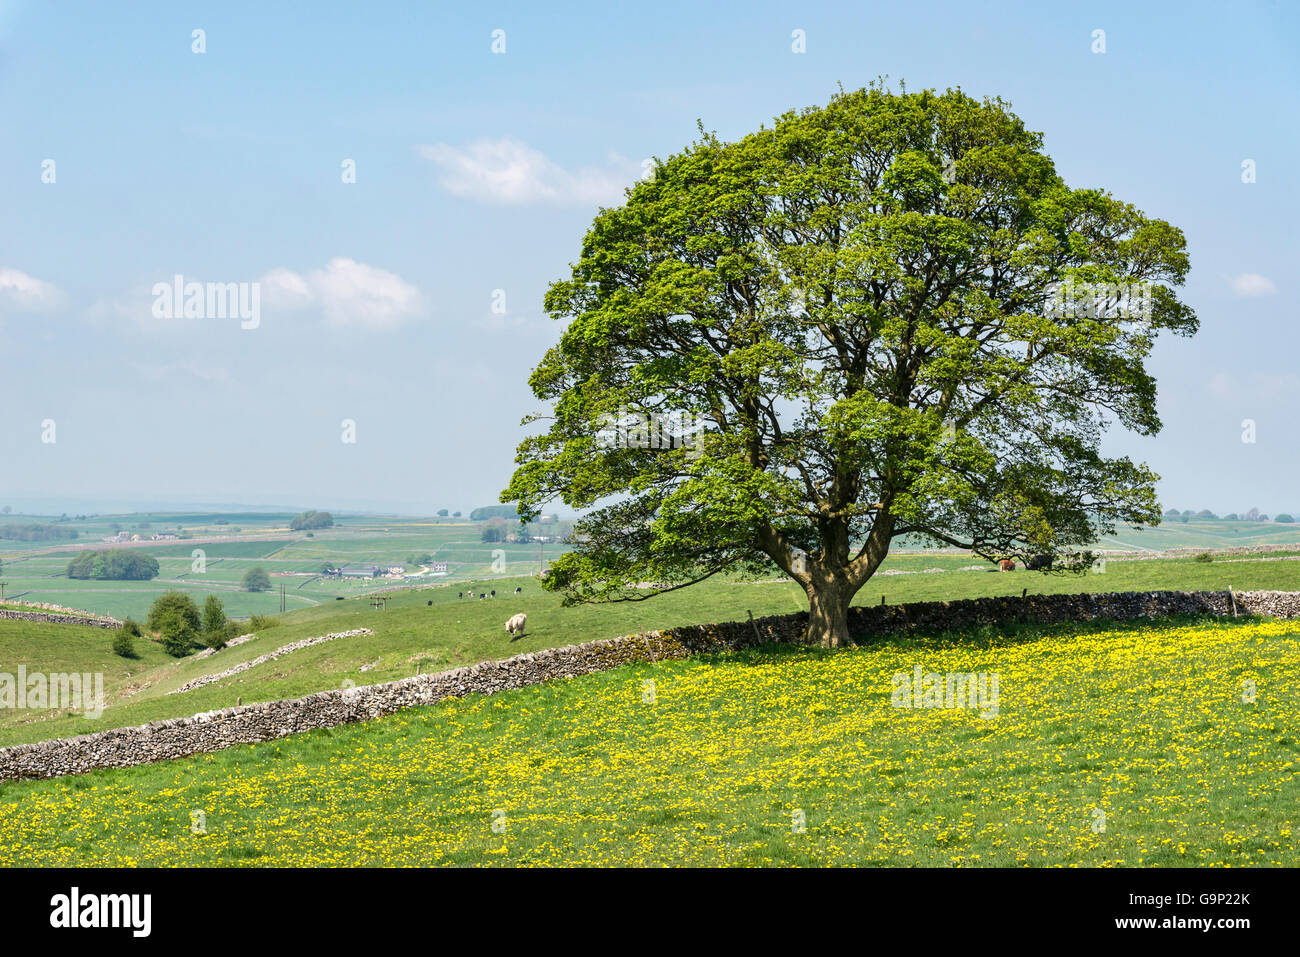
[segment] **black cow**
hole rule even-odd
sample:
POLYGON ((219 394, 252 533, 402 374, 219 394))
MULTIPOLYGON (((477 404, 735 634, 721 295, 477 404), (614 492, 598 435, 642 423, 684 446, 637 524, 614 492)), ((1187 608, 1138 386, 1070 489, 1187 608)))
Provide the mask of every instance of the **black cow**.
POLYGON ((1050 570, 1054 560, 1054 556, 1050 554, 1036 554, 1026 561, 1025 566, 1027 570, 1050 570))
POLYGON ((491 590, 490 595, 492 596, 490 597, 495 597, 496 592, 494 591, 496 590, 491 590))
POLYGON ((521 587, 517 587, 515 590, 515 594, 519 594, 523 591, 521 587))

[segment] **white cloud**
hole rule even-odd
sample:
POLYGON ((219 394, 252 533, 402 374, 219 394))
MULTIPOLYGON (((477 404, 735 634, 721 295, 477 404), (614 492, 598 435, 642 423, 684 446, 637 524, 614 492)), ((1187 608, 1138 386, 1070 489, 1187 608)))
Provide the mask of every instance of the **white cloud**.
POLYGON ((272 270, 260 279, 262 301, 268 305, 278 308, 297 309, 311 305, 315 298, 314 294, 306 278, 299 274, 281 267, 272 270))
POLYGON ((1230 282, 1234 293, 1240 298, 1254 298, 1273 294, 1276 290, 1273 282, 1265 276, 1252 273, 1243 273, 1231 278, 1230 282))
POLYGON ((422 310, 422 297, 418 289, 394 273, 344 257, 335 257, 322 268, 302 274, 283 268, 273 269, 260 279, 262 299, 267 307, 285 309, 320 308, 327 322, 334 325, 391 326, 418 315, 422 310))
POLYGON ((61 301, 62 295, 56 286, 15 269, 0 266, 0 304, 23 309, 40 309, 52 307, 61 301))
POLYGON ((540 203, 559 205, 608 205, 622 202, 624 189, 637 179, 641 168, 634 162, 611 152, 606 167, 587 167, 569 172, 536 149, 509 137, 494 140, 482 139, 459 148, 445 143, 417 146, 419 155, 437 166, 439 185, 454 195, 500 205, 522 205, 540 203))

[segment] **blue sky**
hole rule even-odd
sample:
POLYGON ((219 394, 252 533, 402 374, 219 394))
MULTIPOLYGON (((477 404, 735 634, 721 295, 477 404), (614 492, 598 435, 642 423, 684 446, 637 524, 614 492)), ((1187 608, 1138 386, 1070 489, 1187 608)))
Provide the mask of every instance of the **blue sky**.
POLYGON ((1300 337, 1296 304, 1300 82, 1300 20, 1293 4, 670 3, 366 4, 41 4, 0 1, 0 499, 64 512, 173 501, 423 511, 490 504, 509 477, 522 416, 538 407, 525 380, 558 331, 540 307, 547 283, 563 276, 598 205, 614 203, 648 157, 676 152, 695 138, 697 122, 736 139, 778 114, 885 75, 912 88, 960 86, 975 96, 1000 95, 1036 131, 1071 186, 1099 186, 1186 231, 1193 270, 1183 295, 1203 321, 1196 339, 1160 341, 1153 361, 1165 430, 1153 440, 1112 433, 1106 450, 1147 460, 1160 474, 1165 506, 1300 512, 1300 337), (152 286, 177 274, 202 282, 261 282, 261 325, 154 317, 152 286), (341 441, 342 420, 356 422, 356 443, 341 441), (1256 183, 1242 183, 1241 163, 1255 160, 1256 183), (793 30, 806 32, 806 53, 792 52, 793 30), (1243 419, 1255 421, 1255 443, 1242 442, 1243 419), (505 53, 493 53, 493 30, 505 30, 505 53), (193 30, 204 30, 205 53, 193 53, 193 30), (1096 29, 1105 30, 1105 53, 1092 53, 1096 29), (344 184, 341 164, 351 159, 357 181, 344 184))

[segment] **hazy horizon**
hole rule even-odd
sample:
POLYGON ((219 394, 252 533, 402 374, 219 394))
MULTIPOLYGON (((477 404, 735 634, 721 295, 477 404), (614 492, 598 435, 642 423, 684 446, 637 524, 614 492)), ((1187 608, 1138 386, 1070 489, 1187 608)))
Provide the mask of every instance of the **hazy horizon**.
MULTIPOLYGON (((305 502, 287 497, 283 502, 248 503, 184 498, 170 499, 163 497, 122 500, 83 498, 60 500, 14 496, 0 502, 0 507, 11 505, 14 514, 35 517, 54 517, 78 514, 104 516, 155 513, 207 512, 216 515, 244 512, 255 512, 295 514, 311 509, 326 511, 343 516, 391 517, 408 518, 435 517, 438 510, 460 511, 465 519, 473 509, 502 504, 494 500, 476 501, 472 504, 443 504, 427 510, 418 509, 404 510, 388 506, 305 502)), ((1172 508, 1197 511, 1207 508, 1221 518, 1229 514, 1243 514, 1253 507, 1271 520, 1281 513, 1300 517, 1300 507, 1284 506, 1272 508, 1256 503, 1220 508, 1202 503, 1189 501, 1184 503, 1162 503, 1162 511, 1172 508)), ((547 514, 556 514, 562 519, 570 519, 581 513, 564 506, 547 508, 547 514)), ((0 514, 0 524, 8 517, 0 514)))

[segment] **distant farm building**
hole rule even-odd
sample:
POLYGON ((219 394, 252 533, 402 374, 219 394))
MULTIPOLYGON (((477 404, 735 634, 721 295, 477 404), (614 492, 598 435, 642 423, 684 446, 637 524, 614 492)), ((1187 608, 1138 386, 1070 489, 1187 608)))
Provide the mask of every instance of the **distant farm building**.
POLYGON ((430 574, 446 574, 448 571, 448 567, 447 562, 434 561, 429 563, 430 574))
POLYGON ((358 565, 356 566, 346 566, 339 570, 339 575, 344 578, 373 578, 377 577, 382 573, 378 565, 358 565))

